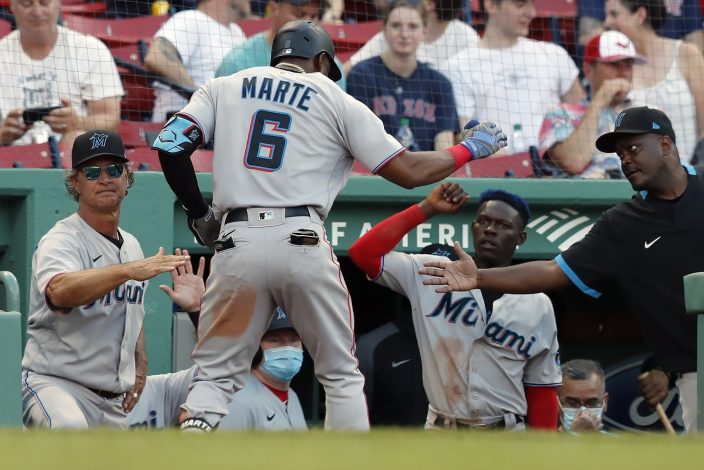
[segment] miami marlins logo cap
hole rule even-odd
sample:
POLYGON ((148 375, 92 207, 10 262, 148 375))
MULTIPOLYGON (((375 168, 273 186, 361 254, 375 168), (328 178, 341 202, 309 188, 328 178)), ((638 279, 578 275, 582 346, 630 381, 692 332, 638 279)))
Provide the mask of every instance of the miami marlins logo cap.
POLYGON ((120 135, 116 132, 104 130, 92 130, 80 135, 75 139, 72 150, 72 167, 75 168, 87 161, 100 156, 112 156, 127 161, 129 160, 125 155, 125 150, 123 141, 120 135))
POLYGON ((267 331, 271 331, 289 328, 294 328, 288 317, 281 307, 277 307, 274 313, 270 324, 267 331))
POLYGON ((604 134, 596 140, 596 146, 599 151, 606 153, 612 153, 616 152, 616 144, 622 136, 630 135, 651 133, 670 137, 673 142, 676 142, 675 135, 670 119, 662 111, 645 106, 625 109, 616 117, 614 131, 609 133, 604 134))

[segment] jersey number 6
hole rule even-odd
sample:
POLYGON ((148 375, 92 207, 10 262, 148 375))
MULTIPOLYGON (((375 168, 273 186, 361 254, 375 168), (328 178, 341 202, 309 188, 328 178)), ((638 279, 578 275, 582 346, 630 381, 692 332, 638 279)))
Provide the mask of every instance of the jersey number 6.
POLYGON ((286 133, 290 131, 292 118, 289 114, 265 110, 258 110, 252 117, 245 155, 245 167, 270 172, 279 170, 283 162, 287 142, 286 133))

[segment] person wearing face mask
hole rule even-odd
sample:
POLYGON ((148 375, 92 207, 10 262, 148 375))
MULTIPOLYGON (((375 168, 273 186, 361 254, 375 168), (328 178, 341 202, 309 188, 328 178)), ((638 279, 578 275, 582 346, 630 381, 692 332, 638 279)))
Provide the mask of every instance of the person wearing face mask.
POLYGON ((604 432, 602 417, 607 408, 608 395, 605 391, 605 383, 603 369, 597 361, 584 359, 576 359, 566 362, 561 366, 562 374, 562 384, 558 390, 558 394, 560 410, 560 430, 571 433, 592 432, 604 432))
MULTIPOLYGON (((294 390, 290 388, 290 382, 300 369, 303 361, 303 352, 301 339, 282 309, 277 308, 271 322, 260 343, 260 349, 254 357, 252 370, 247 379, 245 387, 236 394, 228 406, 228 413, 219 423, 218 430, 304 431, 308 429, 299 399, 294 390)), ((196 365, 188 369, 174 373, 149 376, 140 402, 128 416, 130 428, 161 428, 178 426, 179 406, 186 401, 189 385, 195 374, 196 365)))

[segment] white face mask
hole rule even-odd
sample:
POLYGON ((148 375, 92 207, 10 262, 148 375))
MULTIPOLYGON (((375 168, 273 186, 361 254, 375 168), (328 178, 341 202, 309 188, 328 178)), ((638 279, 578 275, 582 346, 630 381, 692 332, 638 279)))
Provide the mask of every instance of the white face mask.
POLYGON ((560 406, 562 414, 562 426, 565 431, 572 431, 573 422, 576 416, 580 411, 585 410, 590 412, 593 414, 601 421, 603 412, 603 407, 593 408, 579 407, 581 408, 568 408, 560 406))

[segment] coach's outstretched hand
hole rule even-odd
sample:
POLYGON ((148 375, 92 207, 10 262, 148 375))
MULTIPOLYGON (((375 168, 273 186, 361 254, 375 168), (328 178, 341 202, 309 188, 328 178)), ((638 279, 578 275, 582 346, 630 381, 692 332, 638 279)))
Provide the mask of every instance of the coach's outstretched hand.
MULTIPOLYGON (((200 257, 198 265, 197 272, 193 273, 193 267, 189 261, 183 266, 178 267, 171 272, 172 276, 173 288, 167 285, 160 285, 159 288, 167 294, 171 299, 175 303, 185 312, 195 312, 200 310, 201 299, 205 291, 204 277, 205 263, 205 257, 200 257)), ((175 255, 189 255, 188 251, 175 248, 175 255)))
POLYGON ((495 123, 488 121, 479 122, 475 120, 471 120, 465 126, 460 144, 465 146, 472 154, 472 159, 474 160, 487 157, 495 153, 502 148, 507 146, 507 137, 495 123))
POLYGON ((420 269, 419 273, 428 277, 422 281, 424 285, 432 285, 439 286, 434 290, 439 293, 444 293, 454 291, 468 291, 477 287, 477 268, 475 263, 471 256, 464 252, 459 243, 455 241, 454 246, 454 250, 459 259, 453 262, 446 260, 432 261, 423 263, 425 267, 420 269))

